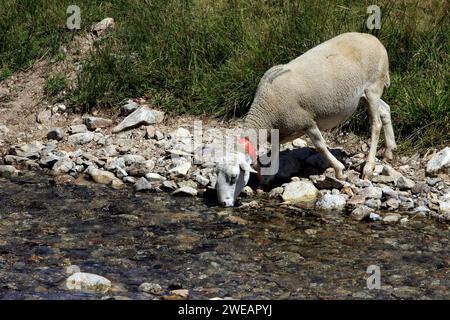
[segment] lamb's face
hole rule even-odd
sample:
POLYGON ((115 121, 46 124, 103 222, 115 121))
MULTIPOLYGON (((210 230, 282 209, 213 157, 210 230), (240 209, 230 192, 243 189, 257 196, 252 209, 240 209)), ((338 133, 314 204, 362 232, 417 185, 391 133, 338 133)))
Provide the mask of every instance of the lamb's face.
POLYGON ((216 169, 217 175, 217 180, 216 187, 219 204, 226 207, 234 206, 235 201, 243 189, 247 184, 250 176, 250 172, 255 172, 245 158, 243 155, 233 161, 228 159, 223 159, 217 163, 216 169))

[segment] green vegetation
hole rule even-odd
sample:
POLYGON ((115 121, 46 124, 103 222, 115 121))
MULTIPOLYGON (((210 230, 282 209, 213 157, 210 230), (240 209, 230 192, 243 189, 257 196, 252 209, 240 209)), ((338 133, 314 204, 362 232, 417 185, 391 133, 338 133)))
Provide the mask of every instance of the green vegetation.
MULTIPOLYGON (((82 13, 82 30, 70 31, 65 28, 66 7, 74 1, 28 0, 3 0, 0 12, 0 70, 15 70, 27 68, 37 60, 57 54, 60 45, 70 40, 75 35, 87 31, 92 23, 108 16, 116 19, 117 27, 113 33, 97 43, 95 51, 84 64, 78 80, 78 87, 70 93, 71 104, 87 109, 94 107, 115 107, 126 98, 146 96, 157 106, 175 113, 185 113, 240 116, 248 110, 260 78, 270 66, 287 62, 323 41, 346 31, 372 32, 384 43, 390 56, 391 72, 391 85, 383 97, 391 105, 395 130, 399 141, 405 148, 414 149, 440 145, 450 142, 449 68, 448 64, 450 39, 449 6, 446 0, 400 0, 396 1, 316 0, 145 0, 77 1, 82 13), (375 3, 383 9, 381 30, 368 31, 366 27, 366 7, 375 3)), ((344 127, 363 134, 367 132, 366 112, 362 108, 344 127)))
POLYGON ((58 74, 47 78, 45 84, 44 88, 44 92, 47 96, 54 97, 58 96, 63 91, 68 89, 69 82, 67 76, 63 74, 58 74))

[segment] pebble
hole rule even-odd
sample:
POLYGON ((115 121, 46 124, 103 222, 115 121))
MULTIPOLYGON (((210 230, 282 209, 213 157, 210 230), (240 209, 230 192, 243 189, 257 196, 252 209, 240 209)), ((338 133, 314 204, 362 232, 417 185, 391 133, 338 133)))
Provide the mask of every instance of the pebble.
POLYGON ((144 292, 149 293, 156 295, 160 295, 164 293, 164 291, 162 287, 158 284, 156 283, 152 283, 144 282, 139 286, 139 290, 144 292))
POLYGON ((65 135, 62 129, 60 128, 52 128, 47 134, 47 138, 51 140, 55 140, 59 141, 63 139, 65 135))
POLYGON ((317 188, 309 181, 294 181, 284 185, 284 191, 282 195, 282 199, 287 202, 294 203, 308 203, 316 201, 320 194, 317 188))
POLYGON ((345 198, 340 195, 326 194, 325 193, 316 203, 316 209, 321 210, 327 211, 338 210, 342 210, 345 208, 346 202, 345 198))
POLYGON ((76 272, 67 278, 65 282, 65 288, 69 290, 76 291, 94 291, 104 293, 108 292, 111 288, 111 281, 101 276, 95 274, 79 272, 76 272))
POLYGON ((185 186, 180 188, 179 188, 172 193, 172 195, 185 196, 196 196, 198 192, 197 191, 197 190, 191 187, 185 186))
POLYGON ((399 214, 392 214, 388 215, 383 218, 383 222, 389 223, 393 223, 397 222, 401 219, 401 215, 399 214))

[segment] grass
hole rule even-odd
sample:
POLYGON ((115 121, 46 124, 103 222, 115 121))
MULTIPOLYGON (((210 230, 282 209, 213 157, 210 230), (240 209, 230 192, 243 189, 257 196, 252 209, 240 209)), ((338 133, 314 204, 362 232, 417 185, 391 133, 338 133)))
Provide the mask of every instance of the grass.
MULTIPOLYGON (((384 94, 385 101, 391 105, 394 127, 400 144, 406 149, 413 150, 450 143, 449 67, 448 62, 450 39, 449 6, 446 0, 420 0, 375 1, 382 9, 381 30, 368 31, 365 24, 368 15, 365 10, 374 1, 338 0, 155 0, 77 1, 82 13, 82 30, 70 31, 65 28, 66 10, 71 1, 31 0, 3 0, 5 10, 0 10, 0 74, 30 67, 38 59, 56 55, 61 45, 71 40, 74 35, 86 32, 93 23, 109 16, 116 20, 117 28, 112 34, 97 43, 94 53, 83 64, 76 89, 70 93, 70 105, 83 107, 87 111, 93 107, 115 108, 127 98, 146 96, 156 106, 175 114, 189 113, 222 116, 242 116, 249 108, 259 79, 270 66, 287 62, 323 41, 343 32, 351 31, 370 32, 379 37, 386 47, 390 56, 391 86, 384 94)), ((343 126, 344 130, 367 134, 366 112, 362 109, 343 126)))
POLYGON ((44 92, 47 96, 52 97, 56 97, 61 94, 63 93, 63 91, 67 90, 69 86, 69 81, 66 75, 62 74, 56 74, 56 75, 48 77, 46 80, 44 88, 44 92))

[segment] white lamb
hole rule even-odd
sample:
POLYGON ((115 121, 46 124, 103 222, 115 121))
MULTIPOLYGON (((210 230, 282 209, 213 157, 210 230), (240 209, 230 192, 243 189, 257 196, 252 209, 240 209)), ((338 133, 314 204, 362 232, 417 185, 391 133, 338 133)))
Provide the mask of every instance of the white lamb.
MULTIPOLYGON (((335 37, 311 49, 287 64, 275 66, 268 70, 261 79, 253 102, 244 122, 244 128, 257 130, 262 129, 278 129, 280 144, 297 138, 304 134, 308 135, 316 148, 332 166, 338 179, 346 179, 343 171, 345 167, 329 151, 320 131, 331 129, 342 123, 354 113, 361 98, 366 98, 371 122, 371 147, 361 176, 366 179, 372 176, 381 128, 384 128, 386 150, 383 155, 388 159, 392 159, 396 144, 390 116, 390 107, 381 98, 384 88, 390 85, 388 56, 385 48, 377 38, 371 35, 362 33, 346 33, 335 37)), ((219 203, 224 206, 232 206, 242 189, 248 182, 250 164, 256 162, 247 154, 243 154, 229 161, 224 157, 217 168, 217 190, 219 203)), ((247 151, 254 149, 248 140, 240 139, 247 151)), ((278 159, 278 153, 271 158, 278 159)))

